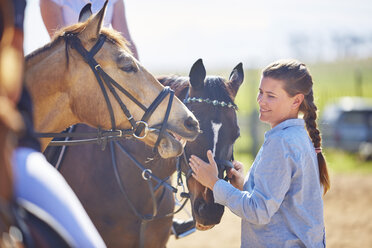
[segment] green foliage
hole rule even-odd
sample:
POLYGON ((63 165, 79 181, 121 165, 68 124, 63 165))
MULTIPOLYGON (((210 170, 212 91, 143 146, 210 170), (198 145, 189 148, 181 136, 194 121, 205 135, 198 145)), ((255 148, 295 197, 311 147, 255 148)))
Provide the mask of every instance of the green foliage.
POLYGON ((356 61, 351 60, 326 64, 324 63, 309 65, 310 71, 313 77, 314 85, 314 91, 315 101, 320 112, 326 104, 342 96, 360 96, 372 98, 372 58, 356 61))
POLYGON ((367 173, 372 173, 372 161, 364 161, 360 160, 356 154, 352 154, 344 151, 332 149, 326 149, 325 148, 324 153, 327 163, 327 165, 330 171, 338 173, 346 173, 350 172, 367 173))

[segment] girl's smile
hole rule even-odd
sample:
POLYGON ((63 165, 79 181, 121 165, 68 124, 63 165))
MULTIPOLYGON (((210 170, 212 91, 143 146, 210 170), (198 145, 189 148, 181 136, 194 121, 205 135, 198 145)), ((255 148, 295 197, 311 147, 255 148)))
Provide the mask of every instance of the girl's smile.
POLYGON ((303 98, 303 94, 298 94, 292 97, 291 98, 283 88, 284 83, 280 80, 267 77, 262 77, 257 98, 258 105, 259 103, 260 120, 269 124, 273 127, 285 120, 298 117, 298 110, 303 98))

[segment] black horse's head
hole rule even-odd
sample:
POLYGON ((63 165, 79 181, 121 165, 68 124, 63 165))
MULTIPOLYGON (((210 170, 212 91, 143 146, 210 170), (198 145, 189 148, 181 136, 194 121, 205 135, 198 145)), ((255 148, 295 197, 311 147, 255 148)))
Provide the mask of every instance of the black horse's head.
MULTIPOLYGON (((237 107, 234 102, 235 97, 239 88, 243 81, 244 75, 241 62, 234 68, 228 81, 220 77, 210 76, 206 77, 206 71, 200 58, 192 67, 189 75, 190 85, 184 101, 186 105, 193 113, 199 121, 202 132, 195 141, 186 143, 185 151, 188 159, 193 154, 208 162, 206 154, 207 150, 211 150, 218 165, 219 173, 219 177, 223 178, 224 173, 233 157, 233 147, 234 143, 240 134, 236 113, 237 107)), ((215 204, 212 191, 198 183, 193 177, 189 176, 187 182, 190 194, 193 216, 196 223, 196 227, 200 230, 206 230, 211 228, 221 220, 224 210, 223 205, 215 204)))

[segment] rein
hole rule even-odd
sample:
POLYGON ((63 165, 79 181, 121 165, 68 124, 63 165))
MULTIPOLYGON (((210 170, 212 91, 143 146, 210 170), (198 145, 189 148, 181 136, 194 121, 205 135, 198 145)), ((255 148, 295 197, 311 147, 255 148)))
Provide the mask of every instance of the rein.
MULTIPOLYGON (((186 199, 181 205, 178 210, 158 217, 158 206, 161 202, 164 196, 167 189, 174 193, 178 193, 178 189, 174 187, 167 182, 170 177, 169 176, 162 180, 155 176, 150 169, 146 168, 129 153, 120 143, 115 141, 111 141, 109 146, 111 154, 112 163, 116 180, 119 186, 121 192, 133 212, 141 222, 140 226, 140 230, 139 247, 144 247, 145 238, 144 234, 146 229, 147 223, 154 220, 172 216, 181 211, 186 204, 189 197, 189 194, 185 192, 181 192, 181 197, 186 198, 186 199), (141 172, 142 178, 147 182, 151 197, 152 201, 152 205, 153 209, 151 214, 143 214, 138 211, 136 207, 130 199, 119 174, 116 158, 115 145, 119 148, 121 152, 125 153, 128 158, 134 163, 141 172), (163 190, 158 200, 156 198, 155 193, 162 185, 163 190), (152 180, 156 181, 158 185, 153 186, 152 180)), ((180 166, 177 166, 177 174, 180 175, 180 166)), ((179 158, 177 158, 177 164, 179 164, 179 158)), ((178 177, 176 182, 180 182, 178 177)), ((182 185, 178 183, 179 187, 182 185)))
MULTIPOLYGON (((181 211, 184 207, 190 197, 190 194, 184 191, 180 193, 180 196, 186 199, 176 211, 161 216, 157 216, 158 206, 162 201, 166 188, 176 194, 178 190, 167 182, 166 181, 170 178, 168 177, 162 180, 156 177, 151 170, 146 168, 140 163, 129 153, 126 150, 121 144, 115 141, 110 141, 110 148, 112 160, 115 176, 120 188, 120 190, 135 215, 139 218, 141 222, 139 238, 139 247, 144 247, 145 238, 144 234, 146 229, 147 223, 153 220, 172 216, 181 211), (117 145, 127 156, 142 172, 142 177, 148 184, 153 204, 153 209, 152 214, 146 214, 144 215, 139 212, 129 198, 119 174, 116 159, 114 145, 117 145), (163 186, 163 191, 158 200, 156 200, 155 191, 161 186, 163 186), (158 184, 154 187, 150 179, 154 179, 158 184)), ((183 149, 182 158, 177 157, 176 167, 177 175, 177 185, 182 187, 184 190, 184 186, 182 178, 182 173, 184 173, 187 181, 192 175, 193 171, 188 165, 187 155, 185 149, 183 149), (183 172, 181 162, 189 169, 183 172)), ((226 160, 214 159, 220 169, 219 174, 222 178, 224 172, 233 167, 232 161, 234 160, 233 151, 230 160, 226 160)), ((215 100, 212 101, 208 99, 207 101, 198 97, 196 102, 212 104, 215 106, 228 107, 236 110, 237 108, 236 104, 222 102, 215 100)), ((189 96, 189 89, 183 102, 186 104, 190 102, 195 102, 189 96)), ((227 176, 223 178, 226 182, 228 180, 227 176)))
MULTIPOLYGON (((101 49, 107 38, 105 35, 101 34, 98 39, 95 45, 88 52, 83 46, 76 34, 70 33, 66 33, 64 37, 66 41, 66 48, 68 44, 80 54, 84 60, 90 67, 94 74, 100 87, 106 103, 110 116, 112 130, 100 132, 100 129, 94 138, 82 140, 66 141, 52 141, 50 145, 74 145, 92 143, 97 143, 106 144, 108 140, 112 140, 124 137, 128 137, 132 136, 138 139, 143 139, 147 136, 149 129, 147 122, 155 110, 168 94, 170 95, 166 112, 164 118, 154 149, 156 151, 159 143, 166 129, 167 123, 169 116, 174 95, 174 91, 167 87, 164 88, 148 108, 147 108, 142 104, 103 70, 101 66, 94 58, 98 51, 101 49), (119 104, 122 111, 130 123, 132 127, 131 129, 117 130, 115 121, 114 112, 105 85, 109 90, 119 104), (125 104, 122 101, 115 89, 115 88, 127 96, 132 101, 142 109, 145 113, 140 121, 135 121, 132 115, 125 104)), ((68 133, 35 133, 36 137, 44 138, 49 137, 77 137, 82 138, 91 137, 95 133, 90 132, 86 133, 76 133, 72 135, 68 133)))

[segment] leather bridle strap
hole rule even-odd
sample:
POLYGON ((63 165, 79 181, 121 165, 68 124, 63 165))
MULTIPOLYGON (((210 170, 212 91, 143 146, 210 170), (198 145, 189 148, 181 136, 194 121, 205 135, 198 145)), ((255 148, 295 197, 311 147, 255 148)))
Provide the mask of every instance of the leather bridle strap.
POLYGON ((169 117, 172 104, 174 95, 174 91, 170 91, 170 95, 168 104, 164 118, 162 124, 158 137, 153 149, 157 154, 158 146, 163 135, 167 127, 168 119, 169 117))
POLYGON ((144 128, 146 128, 147 122, 150 117, 165 97, 170 93, 170 96, 166 112, 160 132, 154 148, 156 150, 158 145, 165 130, 171 107, 173 101, 174 93, 169 87, 165 87, 162 91, 152 103, 148 109, 138 101, 127 91, 122 87, 105 72, 94 58, 94 56, 100 49, 105 41, 106 36, 101 34, 97 42, 89 52, 83 47, 80 40, 75 36, 73 36, 71 46, 78 51, 89 65, 94 73, 99 83, 109 109, 111 118, 112 128, 114 131, 116 128, 112 106, 108 97, 105 89, 103 83, 104 82, 119 104, 123 112, 132 126, 133 130, 135 130, 134 134, 136 138, 141 138, 140 134, 141 134, 144 128), (133 117, 129 111, 118 95, 113 86, 114 86, 128 97, 142 109, 145 111, 145 112, 141 120, 137 124, 133 117))
POLYGON ((74 133, 76 132, 68 133, 40 133, 36 132, 34 133, 35 137, 42 138, 83 138, 78 140, 51 141, 47 146, 72 146, 77 145, 90 144, 94 143, 105 146, 108 141, 120 139, 133 136, 133 129, 123 130, 104 130, 98 129, 97 132, 80 132, 74 133))
POLYGON ((169 115, 173 100, 174 95, 174 91, 169 88, 171 87, 165 86, 163 90, 152 103, 146 111, 138 125, 134 134, 137 136, 139 136, 143 130, 144 126, 145 125, 140 125, 143 123, 147 123, 148 120, 158 106, 167 95, 170 94, 170 95, 167 108, 166 113, 164 117, 162 127, 159 134, 158 139, 155 144, 158 144, 160 140, 160 138, 165 130, 164 129, 168 120, 169 115))
MULTIPOLYGON (((89 52, 85 49, 81 43, 80 39, 75 35, 66 35, 70 41, 71 47, 78 51, 78 53, 82 56, 85 61, 91 68, 99 84, 107 105, 110 114, 112 129, 115 130, 116 126, 113 109, 106 90, 104 84, 107 86, 118 102, 128 120, 131 124, 133 128, 137 127, 135 121, 127 108, 120 98, 117 94, 112 85, 110 83, 114 80, 107 81, 102 79, 100 75, 104 75, 106 79, 109 78, 111 79, 102 69, 98 62, 94 58, 95 54, 99 51, 105 42, 106 36, 101 34, 98 39, 96 43, 89 52)), ((125 89, 124 94, 131 95, 125 89)))
MULTIPOLYGON (((119 96, 115 90, 114 86, 136 104, 143 110, 145 111, 141 121, 147 122, 150 117, 165 97, 172 91, 169 87, 164 88, 150 106, 148 109, 135 98, 126 90, 119 84, 114 80, 103 70, 98 62, 94 58, 95 54, 99 51, 105 42, 107 36, 101 34, 98 39, 96 43, 89 52, 84 48, 79 39, 75 35, 71 36, 72 41, 71 46, 78 51, 91 68, 95 75, 105 96, 105 99, 108 105, 111 117, 112 129, 116 128, 115 124, 113 111, 105 89, 104 88, 104 82, 116 100, 119 104, 123 112, 135 130, 137 128, 137 124, 133 117, 130 113, 128 109, 125 105, 121 100, 119 96)), ((139 128, 139 131, 135 131, 135 135, 139 136, 142 131, 144 127, 142 124, 139 128)))
MULTIPOLYGON (((112 132, 117 132, 114 113, 108 94, 104 85, 108 88, 120 106, 123 112, 126 116, 132 127, 130 130, 119 130, 119 135, 109 138, 116 138, 125 134, 130 134, 139 139, 143 139, 147 135, 148 127, 147 122, 155 110, 166 96, 170 94, 167 108, 161 128, 159 132, 158 138, 155 144, 154 150, 157 150, 157 147, 166 129, 168 119, 174 96, 174 92, 168 87, 164 87, 160 93, 148 108, 147 108, 136 99, 132 95, 113 79, 103 70, 98 62, 93 58, 102 47, 106 40, 106 36, 102 34, 99 37, 95 45, 88 52, 83 46, 79 38, 75 34, 69 33, 65 33, 66 43, 66 47, 68 43, 82 56, 84 60, 91 68, 98 82, 107 105, 111 120, 112 132), (128 109, 119 96, 114 87, 115 87, 141 108, 145 112, 141 120, 141 121, 136 122, 128 109), (143 136, 139 135, 144 131, 143 136)), ((95 138, 97 139, 73 141, 59 143, 53 145, 71 145, 88 143, 92 143, 95 141, 99 141, 100 137, 95 138)), ((36 133, 36 136, 41 137, 56 137, 61 136, 55 133, 36 133)), ((63 134, 63 138, 69 135, 63 134)))
MULTIPOLYGON (((155 176, 150 169, 147 169, 128 152, 121 143, 113 141, 109 143, 109 147, 111 152, 111 158, 115 176, 117 182, 120 190, 122 194, 132 211, 137 217, 141 221, 140 230, 139 247, 144 247, 145 238, 144 234, 146 229, 147 223, 154 220, 172 216, 181 211, 186 204, 188 198, 184 201, 182 205, 176 211, 168 213, 164 215, 158 216, 158 208, 165 194, 166 190, 169 190, 176 194, 178 190, 167 182, 169 178, 169 176, 162 180, 155 176), (129 197, 128 193, 121 179, 118 168, 116 157, 115 145, 136 165, 141 172, 143 179, 147 182, 152 201, 152 214, 143 214, 139 212, 134 204, 129 197), (163 190, 159 198, 157 200, 155 193, 160 187, 163 187, 163 190), (155 187, 152 183, 153 180, 157 182, 157 184, 155 187)), ((181 195, 189 195, 185 192, 182 192, 181 195)))

